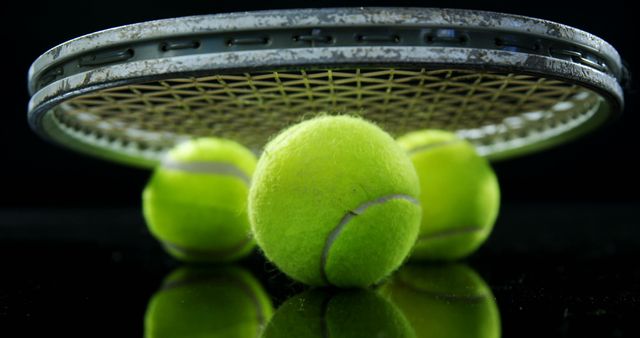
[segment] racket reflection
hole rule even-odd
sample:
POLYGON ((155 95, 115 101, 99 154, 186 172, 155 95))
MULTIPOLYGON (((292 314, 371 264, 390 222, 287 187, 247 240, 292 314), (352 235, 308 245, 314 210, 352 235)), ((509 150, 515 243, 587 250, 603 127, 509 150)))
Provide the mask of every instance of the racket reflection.
POLYGON ((484 281, 474 270, 462 263, 442 265, 407 265, 401 268, 392 278, 389 282, 380 288, 380 292, 401 310, 413 328, 417 338, 429 337, 452 338, 497 338, 501 336, 500 314, 494 297, 490 289, 484 281))
POLYGON ((160 288, 152 297, 148 305, 144 324, 145 338, 204 337, 249 338, 259 337, 263 329, 273 313, 271 301, 261 285, 248 271, 240 267, 231 265, 214 267, 195 267, 189 266, 178 268, 166 277, 160 288))

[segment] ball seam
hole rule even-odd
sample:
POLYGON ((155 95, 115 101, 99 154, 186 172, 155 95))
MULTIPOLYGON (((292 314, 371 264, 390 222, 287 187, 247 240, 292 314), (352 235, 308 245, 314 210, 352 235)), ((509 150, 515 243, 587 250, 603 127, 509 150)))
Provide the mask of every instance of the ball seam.
POLYGON ((236 166, 230 163, 215 161, 199 161, 185 162, 179 161, 169 158, 165 158, 162 162, 162 168, 166 169, 182 171, 192 173, 196 173, 211 174, 229 176, 240 179, 248 186, 251 184, 251 179, 248 175, 236 166))
POLYGON ((367 201, 361 204, 353 210, 349 210, 341 219, 339 223, 331 230, 325 242, 321 256, 320 269, 321 278, 326 285, 332 285, 329 280, 326 271, 326 266, 330 249, 335 241, 339 236, 351 219, 365 212, 370 207, 382 204, 393 199, 402 199, 410 202, 420 207, 420 202, 415 198, 409 195, 403 194, 391 194, 367 201))
POLYGON ((478 226, 466 226, 468 227, 463 227, 452 229, 445 230, 438 232, 421 235, 417 239, 416 243, 434 239, 439 238, 444 238, 457 235, 464 234, 481 232, 486 229, 478 226))
POLYGON ((478 304, 491 296, 486 292, 474 295, 462 295, 451 293, 441 292, 419 288, 414 286, 411 284, 406 282, 401 279, 397 279, 396 283, 399 287, 423 294, 433 299, 466 304, 478 304))
POLYGON ((429 144, 417 146, 408 150, 407 149, 407 153, 411 155, 433 149, 455 144, 464 142, 464 140, 456 139, 453 140, 445 141, 429 144))
POLYGON ((163 240, 161 241, 162 245, 169 249, 179 252, 185 256, 194 257, 201 259, 213 258, 218 259, 223 259, 230 256, 240 251, 250 244, 252 239, 249 235, 246 238, 239 242, 227 248, 215 250, 190 249, 174 243, 163 240))

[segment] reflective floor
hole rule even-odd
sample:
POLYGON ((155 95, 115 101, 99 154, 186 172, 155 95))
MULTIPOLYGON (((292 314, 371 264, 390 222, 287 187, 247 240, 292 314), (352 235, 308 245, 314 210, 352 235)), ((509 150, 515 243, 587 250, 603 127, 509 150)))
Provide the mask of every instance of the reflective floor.
POLYGON ((517 204, 504 206, 493 235, 482 249, 465 261, 452 264, 407 264, 378 286, 364 290, 312 289, 292 281, 280 273, 257 252, 236 264, 213 266, 185 266, 171 259, 149 235, 137 209, 53 210, 0 210, 0 337, 39 337, 43 335, 73 337, 467 337, 639 337, 637 322, 640 317, 640 220, 635 205, 587 205, 517 204))

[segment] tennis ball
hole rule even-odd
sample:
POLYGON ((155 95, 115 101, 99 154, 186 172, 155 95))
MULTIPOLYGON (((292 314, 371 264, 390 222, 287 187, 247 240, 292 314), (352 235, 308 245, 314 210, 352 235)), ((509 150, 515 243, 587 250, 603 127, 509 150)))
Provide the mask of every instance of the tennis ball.
POLYGON ((143 212, 151 233, 160 241, 169 253, 180 260, 191 261, 230 261, 246 255, 251 251, 255 244, 250 235, 250 227, 247 212, 247 199, 251 176, 257 161, 254 154, 239 144, 229 140, 210 138, 200 138, 180 144, 168 152, 153 174, 143 193, 143 212))
POLYGON ((490 234, 498 214, 500 195, 497 179, 488 161, 477 154, 474 147, 466 141, 449 132, 434 130, 412 132, 397 140, 409 154, 419 176, 421 193, 420 198, 423 213, 420 232, 415 246, 411 254, 411 260, 452 260, 464 257, 475 251, 487 238, 490 234))
POLYGON ((341 116, 320 116, 289 128, 273 139, 266 147, 258 163, 249 195, 249 215, 256 240, 266 256, 284 273, 301 282, 316 286, 331 285, 342 287, 354 287, 371 285, 388 275, 403 262, 416 239, 421 213, 418 200, 419 188, 417 175, 406 154, 389 135, 373 124, 357 117, 341 116))
POLYGON ((149 302, 145 316, 145 338, 180 337, 188 338, 193 337, 255 338, 259 336, 274 312, 269 298, 257 280, 245 270, 234 266, 224 266, 219 268, 187 267, 180 268, 166 277, 160 290, 155 293, 149 302))
POLYGON ((499 338, 501 334, 500 314, 497 305, 489 287, 485 283, 480 276, 467 266, 460 264, 437 266, 422 266, 409 264, 399 269, 390 281, 379 289, 380 293, 385 296, 400 309, 411 324, 418 338, 429 338, 433 337, 448 338, 499 338))
POLYGON ((291 298, 284 303, 276 312, 264 331, 262 338, 282 338, 286 337, 307 338, 317 337, 348 338, 363 338, 380 337, 397 338, 414 337, 413 331, 406 319, 395 306, 374 292, 365 289, 341 290, 313 289, 291 298))

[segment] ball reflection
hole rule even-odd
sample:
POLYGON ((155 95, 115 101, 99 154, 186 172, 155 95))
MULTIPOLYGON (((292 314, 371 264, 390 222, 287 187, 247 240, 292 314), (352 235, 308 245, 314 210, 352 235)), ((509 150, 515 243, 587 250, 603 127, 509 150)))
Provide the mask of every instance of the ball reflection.
POLYGON ((374 292, 367 290, 338 290, 314 289, 295 296, 286 301, 278 310, 264 332, 263 338, 282 338, 286 337, 307 338, 315 337, 322 338, 326 337, 339 338, 370 338, 374 337, 383 338, 394 338, 415 337, 409 323, 395 306, 374 292))
POLYGON ((435 337, 444 338, 498 338, 501 334, 500 315, 495 299, 490 289, 480 276, 474 270, 463 264, 450 264, 448 265, 408 265, 401 268, 388 283, 381 287, 380 293, 384 295, 398 307, 409 321, 414 329, 417 338, 435 337))
POLYGON ((145 338, 202 337, 249 338, 259 337, 263 329, 273 313, 271 302, 259 282, 247 271, 235 266, 225 266, 221 267, 181 267, 166 277, 159 291, 154 294, 149 303, 145 317, 145 338))

